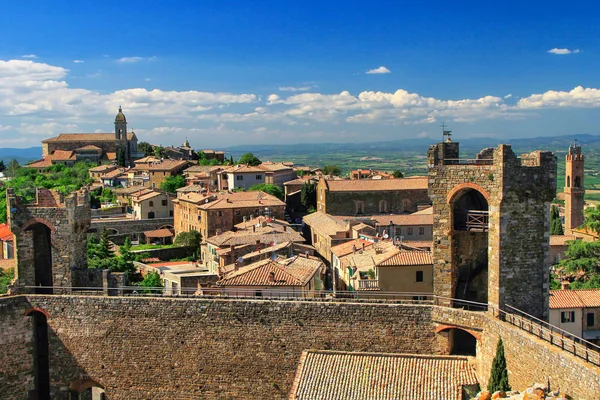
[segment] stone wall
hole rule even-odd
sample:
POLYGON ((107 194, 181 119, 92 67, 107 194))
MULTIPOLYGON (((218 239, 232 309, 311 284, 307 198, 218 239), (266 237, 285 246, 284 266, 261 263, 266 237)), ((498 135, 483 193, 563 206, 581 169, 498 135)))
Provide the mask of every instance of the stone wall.
POLYGON ((521 389, 535 382, 550 382, 553 389, 560 388, 575 398, 592 400, 600 390, 600 370, 550 344, 493 317, 491 313, 474 312, 428 305, 403 305, 347 302, 242 300, 173 298, 54 296, 30 295, 0 298, 0 395, 1 399, 22 399, 33 386, 32 322, 27 313, 34 307, 48 314, 52 399, 66 399, 68 390, 76 383, 91 380, 104 387, 108 399, 238 399, 287 399, 301 352, 306 349, 320 349, 421 354, 444 354, 448 348, 446 328, 466 329, 478 338, 477 357, 473 360, 481 385, 486 386, 499 336, 504 340, 510 382, 513 388, 521 389))
MULTIPOLYGON (((332 215, 343 215, 348 216, 357 215, 356 203, 360 201, 364 206, 363 215, 377 215, 381 214, 380 208, 380 201, 387 201, 387 209, 386 213, 391 214, 410 213, 418 211, 418 205, 431 204, 426 190, 408 190, 386 191, 366 191, 344 192, 331 191, 325 190, 325 210, 319 210, 332 215)), ((325 187, 320 184, 319 188, 325 187)))
POLYGON ((0 307, 12 307, 11 313, 1 313, 0 331, 12 333, 0 341, 0 365, 15 374, 1 374, 0 399, 23 399, 30 384, 31 354, 25 352, 31 340, 31 326, 23 312, 34 305, 48 312, 52 399, 66 399, 69 385, 82 379, 92 379, 105 387, 107 399, 197 399, 282 399, 287 398, 301 353, 306 349, 323 349, 430 354, 437 353, 435 335, 431 328, 430 306, 310 302, 294 301, 260 301, 64 296, 54 295, 0 299, 0 307))
POLYGON ((99 233, 104 228, 109 230, 109 236, 112 234, 116 235, 135 234, 139 234, 145 231, 149 231, 158 229, 164 226, 173 227, 173 217, 168 218, 163 218, 136 220, 127 218, 111 219, 105 219, 93 220, 90 226, 89 233, 99 233))

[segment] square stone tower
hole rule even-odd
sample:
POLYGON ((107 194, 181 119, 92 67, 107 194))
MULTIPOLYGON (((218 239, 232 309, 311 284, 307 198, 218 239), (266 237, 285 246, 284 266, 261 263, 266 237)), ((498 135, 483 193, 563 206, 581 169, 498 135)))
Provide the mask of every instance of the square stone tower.
POLYGON ((15 237, 16 279, 16 286, 38 286, 38 289, 27 289, 26 292, 53 293, 52 287, 73 287, 73 270, 87 268, 87 256, 86 252, 87 234, 91 217, 89 191, 84 188, 65 197, 56 191, 37 188, 35 202, 25 203, 9 188, 7 192, 7 206, 8 224, 15 237))
POLYGON ((582 225, 584 221, 583 211, 585 190, 584 187, 584 156, 581 151, 581 146, 574 144, 569 147, 566 157, 565 186, 564 190, 565 198, 565 234, 571 234, 572 230, 582 225))
POLYGON ((513 152, 510 145, 500 145, 496 148, 485 148, 473 159, 459 159, 459 143, 447 141, 430 146, 428 153, 429 196, 433 205, 434 221, 433 242, 434 270, 434 294, 443 297, 481 302, 493 307, 503 309, 510 305, 537 317, 546 318, 549 298, 548 286, 549 270, 549 207, 556 194, 556 157, 550 152, 537 151, 517 157, 513 152))

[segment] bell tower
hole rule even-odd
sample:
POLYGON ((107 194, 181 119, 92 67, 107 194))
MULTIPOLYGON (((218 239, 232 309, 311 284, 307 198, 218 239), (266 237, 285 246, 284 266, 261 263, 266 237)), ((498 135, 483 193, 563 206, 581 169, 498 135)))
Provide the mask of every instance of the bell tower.
POLYGON ((127 124, 125 116, 122 111, 121 105, 119 108, 118 113, 116 116, 114 124, 115 124, 115 149, 117 156, 117 161, 121 152, 125 165, 129 165, 129 149, 127 133, 127 124))
POLYGON ((564 190, 565 198, 565 234, 571 234, 572 230, 582 225, 584 221, 583 214, 585 189, 583 183, 584 161, 584 157, 581 151, 581 147, 575 143, 569 147, 566 157, 565 186, 564 190))

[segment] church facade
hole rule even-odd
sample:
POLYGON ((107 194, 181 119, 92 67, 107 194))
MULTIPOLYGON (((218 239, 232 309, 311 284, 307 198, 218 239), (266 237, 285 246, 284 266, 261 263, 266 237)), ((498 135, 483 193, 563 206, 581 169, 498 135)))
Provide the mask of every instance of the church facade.
POLYGON ((63 159, 66 152, 70 152, 69 159, 73 162, 83 160, 88 160, 95 163, 109 163, 118 161, 121 155, 126 166, 132 165, 132 161, 145 155, 142 153, 138 153, 138 140, 134 132, 128 132, 126 118, 119 106, 119 111, 115 118, 114 125, 114 133, 76 133, 62 134, 42 141, 42 155, 45 161, 47 158, 52 163, 55 154, 63 154, 63 159))

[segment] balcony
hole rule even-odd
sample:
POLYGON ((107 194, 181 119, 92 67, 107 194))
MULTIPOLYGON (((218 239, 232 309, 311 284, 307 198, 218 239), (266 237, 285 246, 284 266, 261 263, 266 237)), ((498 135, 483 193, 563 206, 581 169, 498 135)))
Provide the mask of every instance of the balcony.
POLYGON ((357 290, 379 290, 378 281, 379 280, 371 279, 360 279, 362 280, 358 280, 358 286, 357 290))
POLYGON ((488 231, 489 227, 489 211, 469 210, 468 209, 467 214, 466 227, 468 231, 483 232, 488 231))

